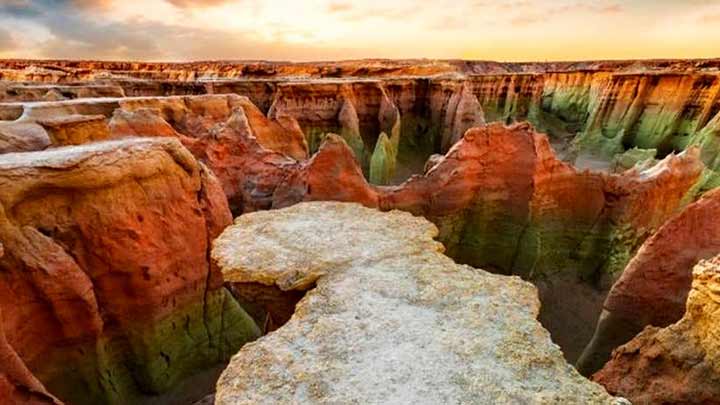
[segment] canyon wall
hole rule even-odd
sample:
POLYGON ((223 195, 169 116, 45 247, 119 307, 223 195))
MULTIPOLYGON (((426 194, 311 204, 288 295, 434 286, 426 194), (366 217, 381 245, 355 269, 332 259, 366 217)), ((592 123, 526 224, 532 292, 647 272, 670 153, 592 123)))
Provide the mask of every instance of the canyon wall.
POLYGON ((244 343, 287 322, 303 292, 288 296, 268 286, 226 284, 207 257, 209 243, 230 221, 230 216, 324 200, 354 202, 384 211, 403 210, 431 220, 452 259, 498 273, 521 276, 537 285, 542 303, 538 317, 572 362, 593 337, 578 366, 588 375, 602 366, 613 348, 628 341, 646 325, 665 326, 680 319, 690 287, 690 269, 699 260, 720 253, 715 236, 716 187, 720 185, 720 83, 717 61, 671 61, 520 64, 450 61, 369 61, 318 64, 246 63, 149 64, 141 63, 0 61, 0 147, 0 222, 0 265, 6 277, 0 284, 0 359, 0 393, 15 401, 131 403, 173 401, 162 393, 193 396, 176 387, 208 391, 202 381, 244 343), (29 303, 17 311, 16 302, 29 303))
POLYGON ((720 361, 720 339, 718 328, 720 309, 720 257, 699 263, 692 272, 693 280, 684 315, 682 319, 666 328, 648 327, 630 342, 615 351, 610 361, 592 378, 608 388, 610 392, 627 397, 635 404, 720 404, 720 373, 717 366, 720 361))
POLYGON ((671 218, 643 244, 609 292, 604 304, 602 313, 592 340, 578 362, 579 369, 586 374, 594 373, 608 360, 613 349, 626 343, 647 326, 664 327, 680 320, 685 311, 685 305, 691 286, 693 266, 701 260, 711 258, 720 253, 720 221, 713 220, 720 214, 720 190, 712 190, 671 218))
POLYGON ((203 395, 207 382, 193 382, 194 375, 221 365, 244 343, 260 335, 258 327, 222 286, 222 277, 208 261, 209 243, 232 219, 218 180, 175 140, 136 139, 106 142, 39 152, 0 155, 0 232, 4 253, 0 260, 0 309, 3 318, 0 327, 4 359, 1 375, 11 375, 21 395, 39 396, 44 393, 39 383, 63 401, 74 404, 117 404, 154 402, 169 390, 183 387, 171 395, 203 395), (35 378, 29 378, 23 369, 30 371, 35 378))

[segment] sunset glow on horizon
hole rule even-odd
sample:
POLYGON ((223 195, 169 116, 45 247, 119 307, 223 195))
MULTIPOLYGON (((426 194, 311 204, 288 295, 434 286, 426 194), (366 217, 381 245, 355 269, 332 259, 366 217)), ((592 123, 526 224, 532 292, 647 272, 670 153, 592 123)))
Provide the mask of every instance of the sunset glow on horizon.
POLYGON ((460 0, 447 4, 423 4, 409 0, 383 1, 312 0, 291 2, 249 0, 235 1, 211 0, 0 0, 0 58, 49 58, 163 60, 250 59, 304 61, 367 58, 421 58, 517 61, 677 58, 708 58, 720 56, 720 0, 653 1, 505 0, 500 1, 460 0))

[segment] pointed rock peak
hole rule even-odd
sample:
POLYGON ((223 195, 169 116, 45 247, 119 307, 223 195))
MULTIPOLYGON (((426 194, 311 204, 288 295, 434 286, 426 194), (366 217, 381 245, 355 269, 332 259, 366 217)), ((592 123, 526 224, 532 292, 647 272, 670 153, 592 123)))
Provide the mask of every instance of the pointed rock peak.
POLYGON ((390 183, 395 173, 396 165, 396 151, 390 139, 384 131, 379 137, 372 155, 370 165, 370 183, 378 185, 386 185, 390 183))

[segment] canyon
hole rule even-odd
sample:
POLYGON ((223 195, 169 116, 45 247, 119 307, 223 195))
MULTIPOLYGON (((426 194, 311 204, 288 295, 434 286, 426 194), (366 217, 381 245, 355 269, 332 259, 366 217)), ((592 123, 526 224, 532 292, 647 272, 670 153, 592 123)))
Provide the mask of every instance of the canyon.
POLYGON ((0 278, 0 395, 8 403, 70 404, 191 403, 305 403, 386 402, 416 398, 414 402, 525 403, 709 403, 719 388, 713 352, 720 341, 712 320, 720 233, 720 60, 682 60, 534 63, 410 60, 373 60, 319 63, 243 62, 162 63, 1 60, 0 65, 0 278))

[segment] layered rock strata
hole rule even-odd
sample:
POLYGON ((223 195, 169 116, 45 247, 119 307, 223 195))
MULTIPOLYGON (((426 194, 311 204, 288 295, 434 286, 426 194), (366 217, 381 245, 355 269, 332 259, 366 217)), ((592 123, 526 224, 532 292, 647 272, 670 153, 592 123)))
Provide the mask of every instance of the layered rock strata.
POLYGON ((426 217, 440 226, 441 238, 453 256, 464 262, 489 266, 508 273, 524 269, 526 273, 547 274, 562 268, 588 268, 589 272, 606 268, 612 273, 619 272, 641 242, 680 207, 683 198, 700 176, 703 168, 696 151, 669 157, 649 170, 634 169, 618 176, 577 170, 555 158, 546 137, 535 132, 531 126, 519 124, 510 127, 495 124, 469 130, 458 143, 424 175, 413 177, 397 187, 374 187, 365 182, 358 167, 345 157, 348 149, 338 137, 331 137, 313 158, 300 166, 299 172, 287 178, 274 192, 273 207, 285 207, 300 201, 335 199, 341 201, 354 201, 386 210, 401 209, 426 217), (605 264, 601 266, 582 265, 583 261, 605 264), (619 256, 608 260, 609 253, 619 256), (611 241, 623 245, 611 247, 611 241), (599 255, 607 258, 600 261, 596 260, 599 255))
POLYGON ((222 276, 209 262, 209 243, 232 219, 218 180, 174 139, 127 139, 36 152, 0 155, 0 239, 5 254, 0 258, 0 333, 2 337, 0 373, 15 384, 15 394, 52 401, 42 387, 68 404, 120 404, 188 400, 207 393, 207 377, 193 377, 222 365, 242 344, 259 336, 260 330, 222 285, 222 276))
POLYGON ((599 369, 608 359, 613 349, 626 343, 647 326, 665 327, 681 319, 685 311, 685 303, 691 288, 693 266, 703 259, 708 259, 720 253, 720 221, 715 220, 720 214, 720 189, 708 193, 669 220, 650 238, 641 247, 610 291, 603 306, 603 311, 593 338, 579 362, 580 370, 589 374, 599 369))
POLYGON ((670 157, 652 168, 645 170, 634 169, 621 175, 581 172, 555 158, 546 137, 536 133, 530 126, 519 124, 511 127, 495 124, 469 131, 426 175, 413 177, 401 185, 393 187, 373 187, 365 181, 358 166, 348 158, 352 153, 339 137, 331 137, 315 156, 282 182, 273 193, 273 208, 286 207, 301 201, 327 200, 357 202, 384 210, 401 209, 431 220, 440 230, 439 239, 447 246, 449 255, 461 262, 507 274, 516 274, 540 284, 543 301, 550 304, 543 309, 543 320, 566 351, 569 359, 576 359, 592 335, 592 327, 600 311, 604 295, 642 242, 680 208, 686 195, 700 177, 703 168, 696 150, 670 157), (576 311, 565 311, 562 306, 575 301, 576 311))
MULTIPOLYGON (((549 65, 482 70, 474 70, 471 63, 461 69, 452 64, 442 64, 442 75, 419 77, 385 74, 373 75, 370 69, 365 77, 312 78, 285 75, 283 68, 269 71, 261 77, 246 76, 225 81, 200 81, 197 77, 165 82, 154 79, 103 78, 103 82, 119 85, 127 96, 158 96, 233 93, 246 96, 272 119, 295 119, 305 135, 311 152, 316 151, 326 133, 339 133, 352 148, 367 177, 374 150, 387 155, 386 148, 379 144, 380 134, 384 131, 396 147, 383 170, 396 166, 390 183, 397 184, 412 174, 421 173, 424 162, 432 153, 446 153, 468 128, 486 122, 518 122, 526 120, 550 135, 553 146, 564 160, 577 163, 580 167, 610 168, 613 156, 634 148, 642 149, 648 157, 664 158, 668 154, 696 146, 701 147, 703 160, 709 169, 697 191, 702 192, 720 185, 718 172, 720 105, 720 79, 717 73, 687 66, 682 70, 674 70, 675 63, 645 63, 580 65, 549 65)), ((110 69, 111 65, 97 64, 98 68, 110 69)), ((100 80, 89 76, 83 80, 100 80)), ((381 184, 388 182, 380 175, 381 184)))
POLYGON ((686 311, 680 321, 665 328, 648 327, 629 343, 614 352, 611 360, 593 378, 614 393, 626 396, 636 404, 720 404, 720 331, 718 327, 720 320, 720 256, 703 262, 694 267, 692 287, 688 297, 686 311))
POLYGON ((301 129, 292 117, 269 119, 246 98, 234 95, 213 95, 181 97, 149 97, 95 100, 77 100, 49 103, 33 103, 24 105, 21 119, 4 125, 0 124, 0 151, 3 146, 3 130, 7 128, 7 151, 22 150, 40 150, 70 144, 81 144, 100 140, 130 137, 173 137, 179 139, 199 160, 208 165, 220 181, 234 212, 250 211, 269 206, 262 198, 272 194, 271 186, 285 176, 286 169, 307 158, 307 145, 301 129))
POLYGON ((557 402, 618 403, 598 386, 588 382, 563 361, 562 354, 536 320, 540 305, 533 287, 517 278, 498 276, 455 263, 442 254, 443 246, 433 240, 438 229, 426 220, 398 211, 382 213, 353 204, 329 203, 303 203, 287 209, 243 215, 215 241, 212 256, 227 280, 237 283, 260 283, 288 291, 310 289, 300 302, 291 320, 278 330, 245 347, 233 358, 217 385, 215 404, 298 403, 445 403, 450 402, 483 403, 493 402, 542 403, 557 402))

